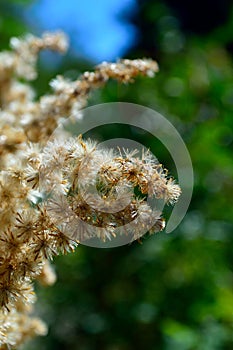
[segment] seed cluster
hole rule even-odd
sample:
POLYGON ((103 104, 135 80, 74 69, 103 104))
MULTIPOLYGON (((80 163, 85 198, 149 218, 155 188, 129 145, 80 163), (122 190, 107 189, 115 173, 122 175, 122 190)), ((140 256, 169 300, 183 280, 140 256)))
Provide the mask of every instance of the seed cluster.
POLYGON ((121 60, 116 63, 102 63, 92 72, 86 72, 74 81, 67 80, 61 76, 56 77, 50 84, 52 92, 36 101, 33 89, 28 83, 37 77, 36 63, 39 52, 44 49, 56 50, 62 53, 66 51, 68 44, 66 36, 60 33, 46 33, 40 38, 29 35, 22 39, 12 38, 11 43, 11 51, 0 52, 0 217, 1 224, 0 237, 0 349, 6 349, 10 346, 17 347, 30 337, 46 334, 46 325, 40 320, 31 316, 33 304, 36 298, 33 290, 32 281, 36 279, 44 285, 49 285, 55 282, 56 277, 49 262, 54 256, 74 251, 79 242, 90 239, 94 236, 104 241, 112 239, 118 235, 126 235, 133 232, 132 240, 140 237, 142 230, 154 232, 161 230, 164 225, 161 213, 150 207, 146 199, 153 196, 168 203, 174 203, 180 195, 180 189, 168 175, 166 170, 151 158, 148 151, 141 155, 136 153, 99 149, 94 141, 71 138, 63 143, 56 140, 48 141, 62 118, 82 118, 81 109, 86 106, 89 95, 92 90, 101 88, 111 78, 123 83, 132 82, 135 77, 139 75, 152 77, 158 70, 157 63, 149 59, 121 60), (142 194, 139 198, 135 194, 136 189, 142 194))

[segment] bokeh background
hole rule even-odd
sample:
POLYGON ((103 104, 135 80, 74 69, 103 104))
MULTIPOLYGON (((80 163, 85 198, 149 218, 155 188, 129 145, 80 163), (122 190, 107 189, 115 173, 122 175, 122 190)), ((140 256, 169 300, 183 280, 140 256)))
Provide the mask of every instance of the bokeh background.
MULTIPOLYGON (((48 81, 60 72, 71 79, 104 60, 115 60, 120 57, 152 57, 159 62, 161 72, 153 79, 145 78, 139 79, 132 85, 121 85, 112 81, 103 89, 92 94, 90 104, 115 101, 127 101, 147 106, 160 112, 169 119, 180 132, 190 152, 194 167, 195 183, 192 201, 188 212, 180 226, 170 234, 161 233, 145 238, 142 245, 135 241, 132 245, 111 249, 96 249, 80 245, 75 254, 55 259, 54 264, 58 277, 57 283, 51 288, 36 287, 38 295, 37 312, 49 325, 49 334, 28 344, 24 349, 107 350, 129 350, 134 349, 157 350, 233 350, 233 180, 233 21, 233 3, 229 0, 202 1, 168 0, 88 0, 82 1, 28 0, 14 1, 0 0, 0 48, 7 49, 10 36, 20 36, 27 32, 39 34, 45 30, 62 29, 70 36, 71 48, 66 58, 47 52, 41 55, 39 64, 40 76, 34 85, 38 96, 48 91, 48 81)), ((173 172, 174 168, 171 158, 163 148, 156 144, 156 140, 150 139, 150 146, 163 164, 173 172)), ((141 142, 149 139, 142 135, 141 142)))

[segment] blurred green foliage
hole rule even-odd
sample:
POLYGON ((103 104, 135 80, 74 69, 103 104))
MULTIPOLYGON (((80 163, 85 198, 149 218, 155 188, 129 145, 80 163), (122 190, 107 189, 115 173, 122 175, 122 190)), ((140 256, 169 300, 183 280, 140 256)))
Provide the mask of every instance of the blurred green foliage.
POLYGON ((22 10, 25 5, 30 3, 30 0, 9 0, 11 1, 4 0, 0 0, 0 47, 5 49, 8 48, 10 38, 14 36, 20 36, 25 33, 26 33, 28 29, 22 18, 22 10))
MULTIPOLYGON (((140 21, 136 21, 146 40, 129 52, 130 57, 153 55, 159 59, 160 73, 153 79, 138 79, 134 85, 122 85, 112 82, 101 91, 93 93, 90 103, 117 101, 127 101, 147 106, 160 112, 169 119, 180 132, 190 152, 194 168, 195 184, 193 198, 188 212, 180 226, 171 234, 160 233, 144 239, 142 245, 135 241, 132 245, 111 249, 96 249, 80 245, 75 254, 54 259, 59 281, 52 287, 44 289, 37 285, 39 300, 37 309, 42 318, 49 324, 49 335, 28 345, 28 349, 49 349, 90 350, 94 349, 119 350, 144 349, 175 350, 231 350, 233 346, 233 222, 232 189, 233 169, 233 61, 227 46, 233 40, 232 15, 224 22, 204 35, 188 34, 180 25, 169 6, 157 1, 148 1, 139 14, 140 21)), ((2 16, 8 2, 0 1, 0 27, 2 48, 9 36, 22 34, 26 27, 13 13, 2 16)), ((163 164, 170 169, 174 169, 171 158, 159 146, 155 153, 163 164)), ((42 92, 52 72, 44 71, 39 79, 38 90, 42 92)), ((80 67, 77 61, 75 70, 73 57, 71 75, 75 75, 80 67)), ((65 60, 59 71, 67 71, 68 64, 65 60)), ((156 144, 156 140, 151 140, 151 149, 156 144)), ((146 136, 142 136, 141 142, 146 141, 146 136)))

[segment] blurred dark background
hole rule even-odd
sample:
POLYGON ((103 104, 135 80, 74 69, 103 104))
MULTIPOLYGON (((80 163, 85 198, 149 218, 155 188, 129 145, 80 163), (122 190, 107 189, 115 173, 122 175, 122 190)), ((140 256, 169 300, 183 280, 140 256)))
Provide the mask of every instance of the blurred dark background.
MULTIPOLYGON (((194 193, 189 210, 180 226, 170 234, 161 233, 145 238, 142 245, 135 241, 132 245, 111 249, 96 249, 80 245, 73 255, 57 257, 54 265, 58 275, 58 281, 53 287, 47 288, 36 286, 39 298, 37 312, 49 325, 49 335, 31 342, 26 349, 109 350, 153 349, 166 350, 231 350, 233 346, 233 211, 232 200, 233 154, 233 5, 231 0, 200 1, 168 0, 163 1, 149 0, 96 1, 92 0, 81 2, 68 0, 64 2, 46 1, 8 1, 0 0, 0 46, 5 49, 11 36, 21 36, 28 31, 37 34, 49 29, 64 29, 71 37, 71 48, 67 57, 59 58, 54 54, 43 54, 39 62, 40 76, 34 85, 39 95, 48 91, 48 81, 59 72, 73 79, 84 70, 104 60, 114 60, 118 57, 151 57, 159 61, 160 71, 154 79, 140 78, 132 85, 121 85, 112 81, 103 89, 92 94, 90 104, 114 101, 127 101, 147 106, 160 112, 178 129, 188 148, 193 162, 195 181, 194 193)), ((173 169, 171 158, 159 147, 155 152, 161 162, 169 169, 173 169)), ((151 140, 151 148, 156 141, 151 140)))

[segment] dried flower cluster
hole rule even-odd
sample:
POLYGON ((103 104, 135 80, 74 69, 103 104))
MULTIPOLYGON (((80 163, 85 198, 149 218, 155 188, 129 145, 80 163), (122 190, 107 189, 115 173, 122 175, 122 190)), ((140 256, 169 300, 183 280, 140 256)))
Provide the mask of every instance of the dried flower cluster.
POLYGON ((6 349, 10 346, 16 347, 27 339, 36 335, 46 334, 46 327, 42 321, 31 317, 31 304, 36 300, 31 282, 36 279, 43 284, 51 285, 56 278, 48 261, 58 254, 73 251, 79 242, 95 236, 103 240, 110 239, 118 234, 129 234, 126 223, 133 223, 133 239, 139 238, 142 227, 146 230, 158 231, 163 228, 164 222, 160 212, 153 213, 146 201, 147 196, 163 199, 167 203, 174 203, 180 195, 180 189, 172 179, 168 179, 166 170, 152 159, 147 151, 140 157, 135 153, 99 149, 95 143, 89 140, 84 142, 81 137, 70 139, 63 143, 56 140, 48 140, 63 117, 80 118, 80 110, 86 106, 90 90, 102 87, 111 78, 124 83, 130 82, 138 75, 152 76, 158 69, 156 62, 147 59, 139 60, 122 60, 116 63, 103 63, 95 68, 95 72, 85 72, 77 81, 69 81, 59 76, 51 82, 52 93, 35 100, 33 90, 27 82, 37 77, 36 66, 38 54, 43 48, 66 52, 67 40, 63 33, 46 33, 41 39, 30 35, 21 40, 15 38, 11 40, 11 52, 0 52, 0 218, 1 222, 0 243, 0 349, 6 349), (142 195, 139 200, 134 194, 136 187, 142 195), (151 216, 155 217, 155 222, 151 221, 151 216), (98 196, 93 189, 97 189, 98 196))
POLYGON ((153 197, 157 199, 163 199, 167 204, 176 202, 180 194, 180 187, 174 183, 172 178, 167 179, 167 171, 152 156, 148 150, 140 156, 138 151, 117 151, 100 148, 90 140, 84 141, 80 138, 70 138, 60 145, 59 140, 48 142, 41 155, 41 159, 37 164, 37 172, 33 169, 29 178, 34 189, 38 189, 39 183, 49 199, 45 202, 45 206, 56 228, 60 227, 67 237, 82 242, 96 237, 104 241, 120 235, 127 235, 129 240, 135 240, 148 231, 155 232, 160 231, 164 226, 164 221, 161 217, 161 212, 156 209, 151 208, 146 199, 153 197), (136 188, 141 196, 135 196, 136 188))

